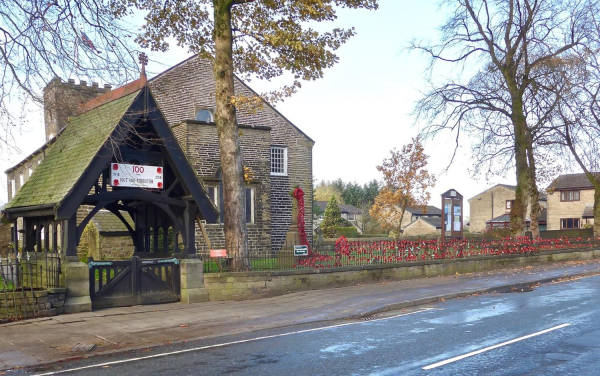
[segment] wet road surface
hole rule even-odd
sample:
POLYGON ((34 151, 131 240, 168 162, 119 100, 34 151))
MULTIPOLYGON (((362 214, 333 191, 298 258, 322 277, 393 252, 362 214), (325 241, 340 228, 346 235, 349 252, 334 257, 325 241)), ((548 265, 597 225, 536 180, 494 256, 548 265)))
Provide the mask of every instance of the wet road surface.
POLYGON ((149 350, 66 363, 39 370, 16 371, 8 374, 110 375, 283 375, 580 375, 600 375, 600 276, 540 286, 529 292, 495 293, 447 301, 409 311, 396 311, 364 321, 356 320, 287 328, 161 347, 149 350))

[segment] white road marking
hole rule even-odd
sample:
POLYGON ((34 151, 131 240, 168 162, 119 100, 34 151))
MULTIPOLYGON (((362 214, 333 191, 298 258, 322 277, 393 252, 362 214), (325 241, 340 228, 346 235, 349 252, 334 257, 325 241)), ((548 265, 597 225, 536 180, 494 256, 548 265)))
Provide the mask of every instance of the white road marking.
POLYGON ((233 345, 258 341, 262 340, 318 331, 334 328, 343 327, 352 325, 373 323, 374 322, 388 320, 396 318, 439 309, 429 308, 423 308, 417 311, 366 321, 353 322, 303 330, 259 337, 229 342, 176 351, 151 355, 140 357, 107 362, 75 368, 38 374, 37 376, 53 375, 77 371, 126 363, 180 354, 233 345))
POLYGON ((557 326, 534 333, 521 337, 501 343, 488 347, 472 352, 449 359, 442 361, 429 365, 422 368, 424 370, 428 370, 432 369, 460 360, 476 355, 504 346, 508 345, 527 339, 569 326, 572 324, 566 323, 557 326))

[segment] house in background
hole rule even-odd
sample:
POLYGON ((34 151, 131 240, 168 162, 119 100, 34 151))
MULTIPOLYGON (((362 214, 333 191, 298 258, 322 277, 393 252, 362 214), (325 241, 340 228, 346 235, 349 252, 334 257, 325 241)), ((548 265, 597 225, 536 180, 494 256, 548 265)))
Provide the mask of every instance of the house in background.
MULTIPOLYGON (((498 184, 469 199, 470 209, 470 232, 483 232, 487 229, 494 228, 506 228, 510 227, 510 212, 514 203, 516 195, 516 185, 498 184)), ((541 231, 546 230, 546 217, 547 199, 546 195, 540 195, 540 199, 539 203, 542 208, 538 221, 541 231)), ((531 207, 529 206, 527 210, 527 219, 526 223, 530 223, 530 215, 531 207)))
MULTIPOLYGON (((352 205, 344 204, 339 204, 340 212, 343 219, 347 220, 355 225, 361 221, 363 213, 361 209, 357 208, 352 205)), ((328 203, 327 201, 315 201, 316 206, 317 205, 321 212, 324 213, 328 203)), ((323 214, 317 217, 318 220, 323 220, 323 214)))
MULTIPOLYGON (((344 204, 339 204, 341 218, 346 220, 350 222, 357 230, 358 234, 362 234, 361 226, 363 213, 361 209, 357 208, 352 205, 344 204)), ((314 219, 313 227, 313 231, 316 235, 320 229, 320 225, 324 218, 324 213, 328 203, 328 201, 314 201, 315 205, 320 209, 318 210, 322 213, 314 219)))
POLYGON ((593 224, 594 187, 584 173, 579 174, 566 174, 558 176, 547 188, 548 194, 548 230, 575 229, 584 227, 585 224, 593 224))
POLYGON ((404 229, 402 236, 412 236, 435 235, 441 235, 441 216, 418 216, 416 220, 407 225, 404 229))
POLYGON ((430 219, 441 218, 441 209, 430 205, 423 207, 410 207, 406 208, 401 227, 403 231, 410 225, 414 222, 421 218, 425 219, 429 218, 430 219))

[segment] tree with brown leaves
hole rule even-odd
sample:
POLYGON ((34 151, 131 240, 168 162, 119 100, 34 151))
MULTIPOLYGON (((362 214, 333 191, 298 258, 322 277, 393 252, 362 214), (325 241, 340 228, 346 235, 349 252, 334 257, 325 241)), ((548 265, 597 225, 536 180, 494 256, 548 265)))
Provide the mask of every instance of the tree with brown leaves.
POLYGON ((114 0, 116 4, 132 5, 147 12, 145 32, 137 38, 143 47, 164 51, 168 49, 168 38, 174 38, 180 46, 188 47, 190 51, 213 61, 216 86, 216 102, 215 121, 218 132, 223 182, 226 247, 233 258, 233 266, 235 270, 249 269, 247 237, 243 199, 242 165, 236 110, 243 106, 261 106, 263 98, 249 98, 236 94, 234 90, 234 72, 245 78, 256 78, 270 80, 278 77, 291 78, 291 83, 264 96, 271 101, 277 101, 294 93, 301 85, 301 81, 311 81, 322 77, 325 69, 332 67, 338 60, 336 50, 355 34, 354 29, 333 28, 329 31, 316 31, 312 25, 317 22, 329 22, 337 19, 337 11, 341 8, 359 9, 377 9, 377 0, 296 0, 274 1, 234 0, 114 0))
POLYGON ((399 234, 402 230, 401 226, 407 207, 421 207, 425 212, 430 196, 428 189, 435 185, 435 177, 429 173, 427 169, 428 157, 419 138, 413 138, 412 142, 402 147, 400 151, 394 149, 390 151, 391 156, 383 161, 382 165, 377 166, 377 170, 383 173, 384 186, 376 197, 375 202, 369 212, 371 216, 377 219, 384 228, 399 234))

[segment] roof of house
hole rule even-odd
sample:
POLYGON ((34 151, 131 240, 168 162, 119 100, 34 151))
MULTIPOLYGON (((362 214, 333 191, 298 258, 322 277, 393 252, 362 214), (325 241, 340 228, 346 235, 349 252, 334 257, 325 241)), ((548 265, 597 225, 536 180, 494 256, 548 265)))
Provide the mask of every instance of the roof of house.
POLYGON ((137 91, 104 104, 78 116, 70 119, 69 125, 55 141, 48 146, 45 157, 24 185, 3 209, 44 205, 56 205, 69 193, 88 167, 92 160, 104 145, 111 133, 118 124, 139 93, 137 91))
POLYGON ((441 229, 441 217, 420 217, 415 221, 414 221, 407 225, 404 229, 405 230, 411 226, 419 221, 422 221, 433 227, 437 229, 441 229))
MULTIPOLYGON (((351 205, 344 204, 340 204, 339 207, 340 207, 340 211, 341 213, 354 214, 358 214, 358 215, 362 214, 362 210, 351 205)), ((327 206, 328 202, 329 201, 315 201, 316 205, 318 206, 320 210, 324 212, 327 206)))
MULTIPOLYGON (((504 213, 506 214, 503 214, 490 220, 486 221, 486 225, 488 223, 510 223, 510 214, 508 213, 504 213)), ((526 222, 530 222, 530 219, 528 218, 525 219, 526 222)))
POLYGON ((516 186, 512 185, 504 184, 497 184, 483 191, 468 199, 467 201, 469 201, 497 187, 503 187, 510 190, 515 191, 516 191, 516 186))
MULTIPOLYGON (((104 233, 109 232, 128 232, 127 228, 119 218, 109 211, 102 209, 93 216, 91 220, 97 228, 99 232, 104 233)), ((133 229, 134 223, 129 214, 125 212, 121 212, 122 215, 128 223, 133 229)))
POLYGON ((587 218, 594 218, 594 211, 593 213, 594 205, 592 204, 587 204, 583 212, 582 217, 582 218, 586 219, 587 218))
POLYGON ((423 210, 423 207, 412 207, 406 208, 406 210, 414 215, 426 215, 441 216, 441 210, 435 206, 427 205, 426 207, 426 211, 423 210))
MULTIPOLYGON (((592 184, 584 173, 580 173, 578 174, 568 174, 560 175, 549 185, 548 190, 560 190, 564 189, 585 188, 594 189, 592 184)), ((600 178, 600 173, 597 172, 593 174, 600 178)))
POLYGON ((421 217, 420 220, 424 221, 437 229, 440 229, 441 227, 441 217, 421 217))

